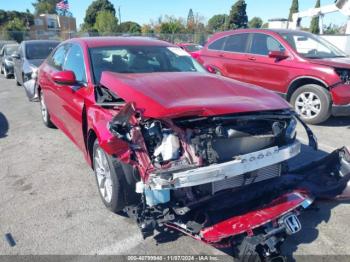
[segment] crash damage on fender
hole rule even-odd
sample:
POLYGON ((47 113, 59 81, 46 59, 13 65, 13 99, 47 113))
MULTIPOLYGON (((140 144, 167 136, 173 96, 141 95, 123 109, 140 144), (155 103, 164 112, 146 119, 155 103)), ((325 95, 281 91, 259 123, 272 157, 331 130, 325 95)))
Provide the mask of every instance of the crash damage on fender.
POLYGON ((100 85, 96 91, 98 105, 112 109, 119 108, 108 125, 108 130, 117 138, 127 143, 128 147, 122 154, 119 149, 115 156, 134 169, 133 175, 136 180, 135 190, 139 195, 139 203, 125 207, 125 212, 137 222, 144 237, 152 236, 157 232, 163 232, 169 229, 175 229, 193 238, 218 247, 232 246, 236 251, 237 256, 244 256, 248 254, 257 254, 261 257, 277 256, 279 252, 278 248, 287 236, 299 232, 302 227, 297 216, 318 198, 334 198, 344 191, 350 178, 350 154, 348 149, 342 148, 335 151, 324 158, 293 170, 287 163, 301 152, 301 143, 297 140, 296 127, 299 120, 305 128, 312 147, 317 148, 317 141, 309 128, 289 108, 288 104, 269 93, 248 85, 241 89, 234 81, 215 76, 207 75, 166 73, 151 77, 145 75, 108 73, 104 71, 100 85), (216 85, 216 90, 211 93, 205 85, 216 85), (194 86, 200 82, 203 89, 199 94, 194 86), (166 91, 162 86, 167 85, 166 91))

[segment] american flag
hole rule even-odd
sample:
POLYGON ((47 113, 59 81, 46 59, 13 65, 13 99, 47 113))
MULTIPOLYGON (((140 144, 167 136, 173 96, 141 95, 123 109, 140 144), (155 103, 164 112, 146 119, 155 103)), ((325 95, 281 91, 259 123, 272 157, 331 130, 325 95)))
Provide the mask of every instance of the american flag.
POLYGON ((56 8, 60 10, 67 10, 69 9, 69 5, 68 0, 64 0, 60 1, 60 2, 56 4, 56 8))

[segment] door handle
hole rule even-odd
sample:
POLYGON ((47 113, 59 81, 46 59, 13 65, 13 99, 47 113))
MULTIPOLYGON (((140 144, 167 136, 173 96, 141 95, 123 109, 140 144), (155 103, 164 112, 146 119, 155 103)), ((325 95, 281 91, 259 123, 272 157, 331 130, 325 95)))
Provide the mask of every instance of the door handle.
POLYGON ((254 57, 248 57, 248 60, 252 61, 256 61, 256 58, 254 57))
POLYGON ((219 54, 219 57, 223 58, 224 56, 225 58, 224 54, 219 54))

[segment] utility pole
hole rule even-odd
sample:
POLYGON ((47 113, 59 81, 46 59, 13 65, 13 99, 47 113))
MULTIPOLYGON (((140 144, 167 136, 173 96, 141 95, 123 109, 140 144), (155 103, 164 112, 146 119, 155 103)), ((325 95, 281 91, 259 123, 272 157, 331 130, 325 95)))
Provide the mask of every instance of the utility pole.
POLYGON ((120 25, 122 23, 121 16, 121 6, 119 6, 118 9, 119 23, 120 25))

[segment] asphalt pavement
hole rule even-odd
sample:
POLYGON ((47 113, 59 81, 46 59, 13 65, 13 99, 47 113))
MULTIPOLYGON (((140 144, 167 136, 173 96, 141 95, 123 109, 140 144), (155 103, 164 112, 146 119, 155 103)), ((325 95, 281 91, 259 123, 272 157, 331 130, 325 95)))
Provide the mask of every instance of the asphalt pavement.
MULTIPOLYGON (((167 240, 163 243, 157 245, 153 237, 143 240, 136 225, 129 219, 111 213, 103 205, 99 197, 93 172, 85 162, 82 154, 68 138, 59 130, 46 128, 41 122, 39 104, 29 102, 22 87, 17 87, 14 81, 5 79, 1 75, 0 80, 0 254, 5 255, 17 254, 22 255, 70 254, 75 255, 83 254, 144 255, 221 255, 226 253, 185 236, 167 240), (16 244, 12 248, 4 237, 9 232, 16 244)), ((301 218, 303 228, 302 232, 290 237, 284 245, 282 250, 291 255, 310 254, 314 255, 333 254, 350 254, 350 229, 349 225, 350 209, 350 201, 336 202, 330 201, 318 203, 319 209, 305 212, 301 218)), ((312 129, 318 137, 321 151, 315 152, 306 146, 303 147, 303 154, 295 160, 296 164, 317 158, 343 145, 350 146, 350 118, 333 118, 321 126, 313 126, 312 129)), ((306 137, 303 130, 299 128, 300 140, 305 143, 306 137)))

